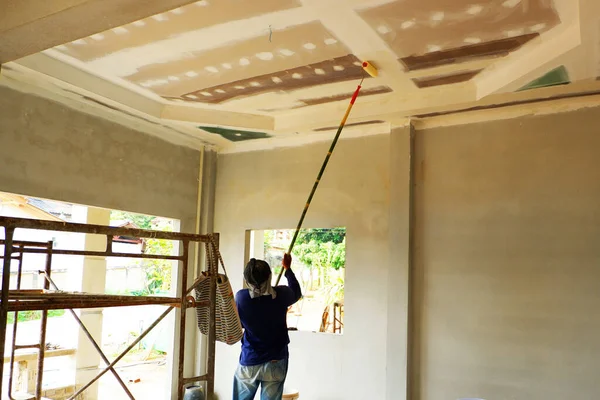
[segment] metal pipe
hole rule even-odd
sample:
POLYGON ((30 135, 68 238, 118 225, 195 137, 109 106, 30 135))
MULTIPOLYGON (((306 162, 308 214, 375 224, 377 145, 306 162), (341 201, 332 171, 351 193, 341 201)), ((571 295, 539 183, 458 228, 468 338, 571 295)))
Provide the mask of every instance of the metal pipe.
POLYGON ((93 384, 120 361, 123 357, 141 341, 147 334, 163 320, 174 307, 169 307, 164 313, 160 315, 156 321, 149 327, 133 342, 111 363, 93 379, 80 389, 67 400, 71 400, 77 398, 79 395, 93 384))
MULTIPOLYGON (((43 248, 47 245, 46 244, 45 242, 22 241, 23 240, 13 240, 13 247, 22 245, 25 247, 34 247, 43 248)), ((0 240, 0 245, 3 245, 5 242, 5 240, 1 239, 0 240)), ((13 252, 15 252, 15 249, 13 249, 13 252)))
POLYGON ((210 303, 209 320, 208 350, 207 371, 208 378, 207 381, 207 396, 208 400, 213 400, 214 394, 215 367, 216 345, 216 291, 218 275, 218 261, 216 252, 219 241, 219 235, 214 233, 214 241, 208 244, 208 249, 207 253, 210 253, 211 261, 209 261, 210 285, 209 299, 210 303))
MULTIPOLYGON (((23 251, 23 247, 24 247, 21 243, 20 245, 19 243, 17 252, 18 251, 16 259, 17 261, 17 290, 21 289, 22 275, 22 271, 23 255, 24 257, 23 251)), ((14 247, 14 242, 13 245, 14 247)))
POLYGON ((58 301, 85 299, 88 298, 94 301, 102 301, 123 302, 123 305, 127 305, 132 302, 145 304, 148 303, 152 304, 169 302, 173 302, 178 304, 182 301, 180 297, 148 296, 117 295, 101 294, 94 294, 79 292, 58 292, 52 291, 22 290, 20 291, 10 290, 11 300, 27 301, 25 300, 48 300, 49 302, 58 301))
MULTIPOLYGON (((8 306, 10 312, 21 311, 46 310, 59 310, 69 308, 78 309, 101 308, 106 308, 128 306, 157 305, 171 306, 177 308, 181 307, 181 302, 179 298, 166 298, 166 300, 145 300, 143 296, 139 300, 124 301, 96 300, 87 296, 92 297, 91 295, 82 294, 79 298, 66 299, 59 301, 45 300, 41 299, 34 301, 10 301, 8 306)), ((46 295, 50 297, 51 293, 46 295)))
POLYGON ((10 400, 14 400, 12 391, 13 385, 14 365, 15 353, 17 348, 16 344, 17 328, 17 324, 18 312, 15 312, 15 319, 13 324, 13 328, 12 345, 10 355, 9 373, 8 392, 8 396, 10 400))
POLYGON ((26 349, 39 349, 40 347, 39 343, 35 343, 37 344, 25 345, 16 345, 14 346, 15 350, 26 349))
POLYGON ((108 253, 113 253, 113 247, 112 249, 113 241, 113 236, 111 235, 107 235, 106 238, 106 248, 105 252, 108 253))
MULTIPOLYGON (((10 270, 12 254, 14 230, 14 227, 8 227, 4 226, 5 234, 4 257, 3 264, 2 289, 0 296, 0 324, 2 325, 0 329, 0 354, 4 357, 7 324, 10 282, 10 270)), ((4 363, 0 363, 0 389, 1 391, 3 377, 4 363)))
MULTIPOLYGON (((197 196, 196 221, 194 233, 199 234, 201 230, 202 220, 204 216, 202 211, 204 200, 203 196, 205 148, 203 145, 200 152, 199 168, 198 171, 198 189, 197 196)), ((197 357, 195 357, 194 370, 194 374, 201 374, 202 372, 203 359, 205 358, 205 354, 201 351, 202 347, 202 335, 195 332, 194 339, 194 351, 197 357)), ((200 256, 201 258, 201 247, 199 242, 194 242, 193 269, 193 276, 199 276, 201 273, 200 256)), ((184 297, 189 294, 189 290, 185 293, 184 297)))
MULTIPOLYGON (((139 258, 144 259, 152 259, 167 260, 182 261, 181 256, 171 256, 147 254, 127 253, 123 253, 100 251, 72 250, 55 249, 52 253, 59 255, 69 255, 86 256, 109 257, 139 258)), ((22 252, 36 254, 47 254, 45 249, 32 248, 28 249, 26 248, 22 252)))
POLYGON ((175 232, 169 232, 127 228, 111 227, 102 225, 84 224, 28 219, 20 218, 0 217, 0 226, 4 226, 8 228, 17 228, 56 231, 105 235, 118 236, 126 236, 140 238, 144 238, 174 240, 183 240, 205 242, 209 240, 209 235, 200 235, 175 232))
MULTIPOLYGON (((199 234, 200 232, 202 209, 203 184, 204 180, 204 166, 205 150, 204 145, 201 150, 200 155, 198 179, 197 205, 196 209, 195 234, 199 234)), ((194 242, 194 257, 193 261, 194 273, 196 275, 200 273, 199 268, 200 246, 199 242, 194 242)))
POLYGON ((187 288, 189 245, 189 241, 183 240, 183 249, 182 253, 183 259, 182 264, 180 286, 179 290, 181 294, 180 324, 179 331, 179 347, 178 370, 178 380, 177 387, 178 391, 177 398, 181 400, 183 399, 183 384, 182 384, 184 377, 185 356, 186 320, 187 301, 185 292, 187 288))
MULTIPOLYGON (((36 399, 41 399, 42 394, 43 372, 45 357, 46 339, 46 335, 48 312, 47 310, 42 310, 40 337, 39 342, 40 346, 38 354, 38 363, 37 365, 38 371, 36 387, 36 399)), ((46 250, 47 250, 45 272, 46 276, 50 278, 51 274, 52 260, 53 242, 48 240, 46 250)), ((46 290, 50 289, 49 282, 45 280, 44 283, 44 289, 46 290)))
MULTIPOLYGON (((15 312, 14 319, 13 328, 12 343, 10 355, 9 375, 8 392, 8 396, 10 400, 14 400, 12 391, 13 387, 14 371, 14 365, 15 353, 18 348, 27 347, 31 346, 16 346, 16 340, 18 328, 18 312, 15 312)), ((17 263, 17 290, 21 290, 22 274, 22 269, 23 255, 22 251, 23 245, 19 243, 17 257, 16 259, 17 263)))

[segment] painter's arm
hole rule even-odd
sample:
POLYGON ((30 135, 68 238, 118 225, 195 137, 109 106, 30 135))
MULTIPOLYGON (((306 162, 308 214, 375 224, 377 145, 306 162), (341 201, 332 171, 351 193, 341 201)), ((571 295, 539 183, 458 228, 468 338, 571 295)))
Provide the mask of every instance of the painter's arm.
POLYGON ((289 306, 295 303, 302 297, 302 293, 300 285, 294 273, 291 269, 291 264, 292 260, 291 255, 285 253, 282 265, 285 270, 285 276, 288 282, 288 290, 285 290, 286 302, 288 306, 289 306))

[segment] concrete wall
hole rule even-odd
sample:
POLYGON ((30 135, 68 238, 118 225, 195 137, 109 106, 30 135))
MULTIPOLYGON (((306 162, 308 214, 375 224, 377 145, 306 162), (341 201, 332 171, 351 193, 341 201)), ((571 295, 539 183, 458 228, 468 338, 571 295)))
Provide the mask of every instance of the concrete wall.
POLYGON ((119 124, 72 109, 58 103, 0 86, 0 190, 15 193, 42 197, 107 208, 131 211, 176 218, 187 224, 195 218, 199 156, 199 152, 192 149, 173 145, 154 137, 126 128, 119 124))
POLYGON ((598 373, 600 366, 600 291, 597 286, 600 281, 600 159, 598 151, 600 147, 600 109, 589 109, 576 112, 421 131, 416 134, 416 158, 414 294, 414 382, 412 400, 430 400, 475 397, 486 399, 577 400, 596 398, 600 392, 598 373))
MULTIPOLYGON (((54 101, 28 94, 0 85, 0 191, 9 192, 106 208, 123 210, 175 218, 181 221, 181 231, 194 232, 196 218, 200 153, 194 149, 178 146, 103 118, 76 110, 54 101)), ((188 316, 189 338, 187 345, 190 350, 187 354, 194 354, 195 342, 195 317, 191 311, 188 316)), ((187 362, 187 368, 191 373, 195 357, 189 356, 187 362)))
MULTIPOLYGON (((291 332, 291 358, 288 385, 300 390, 301 398, 310 400, 363 399, 384 399, 386 389, 387 290, 389 187, 389 136, 382 135, 359 139, 340 141, 306 218, 306 227, 347 226, 347 256, 345 302, 345 330, 343 336, 303 332, 291 332)), ((251 229, 294 228, 328 148, 328 142, 299 148, 219 156, 216 199, 215 230, 221 233, 222 252, 227 263, 234 290, 241 289, 244 258, 245 231, 251 229)), ((219 346, 217 350, 217 389, 220 399, 231 398, 232 377, 238 362, 240 348, 239 344, 231 347, 219 346)))
MULTIPOLYGON (((346 334, 341 337, 292 332, 290 386, 300 389, 302 397, 312 400, 361 399, 393 399, 438 400, 468 398, 499 399, 590 399, 600 392, 598 379, 600 319, 595 311, 599 308, 600 250, 596 240, 600 235, 600 138, 595 129, 600 123, 600 109, 416 131, 412 143, 409 129, 397 129, 391 135, 341 141, 308 215, 307 226, 348 226, 348 264, 346 334)), ((217 186, 216 230, 221 231, 223 248, 235 290, 241 287, 245 229, 293 228, 328 145, 322 144, 303 148, 220 156, 217 186)), ((240 346, 219 346, 217 388, 222 400, 229 397, 240 346)))

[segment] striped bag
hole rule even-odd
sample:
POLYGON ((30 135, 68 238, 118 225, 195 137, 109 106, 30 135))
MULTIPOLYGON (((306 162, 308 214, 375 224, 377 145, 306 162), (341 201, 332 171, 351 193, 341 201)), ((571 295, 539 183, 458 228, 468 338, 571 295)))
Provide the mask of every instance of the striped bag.
MULTIPOLYGON (((230 282, 228 278, 222 258, 216 245, 213 239, 206 247, 208 263, 208 270, 216 273, 220 262, 225 274, 219 274, 217 279, 215 319, 216 321, 216 340, 227 344, 232 345, 240 341, 243 335, 242 327, 230 282)), ((210 299, 210 278, 204 271, 195 287, 195 297, 197 302, 208 302, 210 299)), ((210 313, 209 307, 199 305, 196 309, 198 327, 203 335, 208 335, 209 331, 210 313)))

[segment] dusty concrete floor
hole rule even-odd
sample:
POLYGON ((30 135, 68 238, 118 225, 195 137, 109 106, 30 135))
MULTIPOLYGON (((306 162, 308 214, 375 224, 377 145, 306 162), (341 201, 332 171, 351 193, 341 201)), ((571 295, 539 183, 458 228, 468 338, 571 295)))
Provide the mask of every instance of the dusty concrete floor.
MULTIPOLYGON (((117 366, 117 370, 136 398, 157 398, 156 393, 164 393, 169 384, 167 380, 168 374, 166 363, 166 356, 155 357, 145 360, 146 351, 139 351, 125 357, 117 366), (142 380, 138 383, 128 383, 129 379, 135 380, 136 377, 142 380)), ((105 310, 103 349, 110 360, 126 345, 122 342, 129 339, 129 332, 139 329, 137 320, 151 317, 155 310, 151 310, 147 315, 140 315, 140 308, 125 307, 120 309, 105 310), (131 314, 135 312, 135 319, 131 314)), ((75 367, 73 357, 46 358, 43 386, 45 389, 73 385, 75 381, 75 367)), ((70 314, 64 316, 49 318, 47 328, 47 342, 58 345, 62 348, 74 348, 77 343, 77 336, 78 326, 70 314)), ((128 398, 110 372, 100 379, 99 394, 99 400, 115 400, 128 398)), ((17 336, 17 344, 34 343, 38 340, 40 321, 19 322, 17 336)), ((7 330, 7 344, 12 342, 12 323, 7 330)), ((8 381, 8 367, 4 374, 3 384, 5 388, 8 381)), ((8 348, 5 354, 9 354, 8 348)))
MULTIPOLYGON (((117 369, 121 376, 136 399, 155 399, 162 397, 156 394, 164 393, 169 384, 167 380, 168 372, 166 362, 161 363, 157 360, 150 364, 140 364, 132 367, 117 369), (134 380, 137 378, 141 379, 139 383, 132 383, 128 380, 134 380)), ((107 376, 101 379, 99 390, 99 400, 112 400, 129 399, 113 376, 107 376)))

